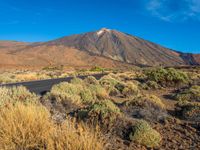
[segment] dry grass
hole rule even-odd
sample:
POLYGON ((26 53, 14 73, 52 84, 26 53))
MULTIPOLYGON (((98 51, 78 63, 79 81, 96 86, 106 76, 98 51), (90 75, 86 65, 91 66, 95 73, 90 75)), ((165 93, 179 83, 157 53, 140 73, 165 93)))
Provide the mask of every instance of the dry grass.
POLYGON ((12 105, 8 106, 10 107, 5 107, 0 110, 0 149, 10 150, 25 149, 43 149, 47 146, 50 134, 53 130, 52 125, 50 118, 50 114, 48 112, 45 108, 40 106, 30 105, 26 106, 20 103, 19 103, 14 106, 12 105))
POLYGON ((104 149, 103 146, 103 140, 101 139, 101 135, 99 134, 99 130, 94 130, 93 128, 89 128, 84 125, 81 125, 81 124, 74 126, 76 125, 72 122, 66 122, 59 126, 57 127, 55 133, 51 142, 51 145, 54 145, 54 149, 61 150, 67 149, 70 150, 100 150, 104 149))
POLYGON ((90 129, 83 125, 79 124, 78 125, 71 121, 67 121, 60 125, 55 124, 50 117, 50 113, 42 106, 30 104, 31 105, 25 105, 21 103, 17 103, 16 105, 12 105, 5 107, 0 110, 0 149, 9 150, 16 150, 39 149, 44 149, 53 150, 57 149, 62 150, 103 150, 103 143, 99 136, 98 132, 94 132, 92 129, 90 129))

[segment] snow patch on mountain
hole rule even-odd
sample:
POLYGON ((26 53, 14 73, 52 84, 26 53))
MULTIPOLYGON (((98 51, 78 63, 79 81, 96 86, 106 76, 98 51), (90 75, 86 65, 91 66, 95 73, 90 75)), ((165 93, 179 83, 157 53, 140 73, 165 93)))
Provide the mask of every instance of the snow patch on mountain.
POLYGON ((105 28, 103 28, 97 32, 98 37, 99 36, 106 32, 110 32, 112 30, 105 28))

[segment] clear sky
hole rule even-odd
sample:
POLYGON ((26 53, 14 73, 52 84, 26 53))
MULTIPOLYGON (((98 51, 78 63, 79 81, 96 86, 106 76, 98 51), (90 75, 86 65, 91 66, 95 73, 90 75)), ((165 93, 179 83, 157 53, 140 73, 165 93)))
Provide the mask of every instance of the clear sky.
POLYGON ((36 41, 46 41, 58 38, 64 36, 79 33, 98 30, 103 27, 119 30, 157 43, 172 49, 187 52, 200 53, 200 0, 0 0, 0 40, 11 40, 35 42, 36 41))

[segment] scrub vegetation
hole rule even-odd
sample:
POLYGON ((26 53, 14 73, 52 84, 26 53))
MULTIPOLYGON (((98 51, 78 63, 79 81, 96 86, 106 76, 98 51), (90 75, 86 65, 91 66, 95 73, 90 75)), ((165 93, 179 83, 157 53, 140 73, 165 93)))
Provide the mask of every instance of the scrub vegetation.
MULTIPOLYGON (((70 82, 63 82, 53 86, 51 90, 47 93, 39 96, 30 92, 24 87, 0 87, 0 149, 6 149, 10 150, 21 149, 39 149, 56 150, 60 149, 75 150, 91 150, 114 149, 174 149, 190 149, 192 144, 194 149, 198 149, 200 141, 199 133, 200 109, 200 80, 196 77, 198 73, 198 67, 195 73, 195 77, 191 77, 191 71, 186 69, 162 68, 142 68, 137 70, 133 69, 123 71, 114 71, 105 75, 100 79, 91 76, 81 79, 75 76, 70 82)), ((102 68, 94 67, 92 71, 102 71, 102 68)), ((44 70, 52 71, 52 67, 44 70)))

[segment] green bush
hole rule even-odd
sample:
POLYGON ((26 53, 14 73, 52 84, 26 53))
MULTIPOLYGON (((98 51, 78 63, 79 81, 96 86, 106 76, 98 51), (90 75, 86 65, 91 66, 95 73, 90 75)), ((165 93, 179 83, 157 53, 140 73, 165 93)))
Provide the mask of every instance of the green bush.
POLYGON ((130 97, 131 96, 139 93, 139 91, 137 85, 131 82, 126 83, 121 81, 121 80, 116 77, 115 79, 115 77, 111 75, 107 75, 100 79, 100 84, 108 91, 109 95, 111 95, 115 96, 119 94, 121 94, 126 97, 130 97))
POLYGON ((151 128, 149 124, 146 121, 142 120, 140 122, 139 120, 133 128, 133 131, 131 132, 129 138, 130 136, 130 140, 131 140, 138 143, 146 146, 152 148, 159 147, 160 144, 162 139, 161 135, 155 130, 151 128))
POLYGON ((200 86, 196 85, 191 87, 187 89, 186 89, 179 93, 175 95, 175 99, 179 101, 180 105, 181 103, 192 102, 200 102, 200 86))
POLYGON ((89 89, 85 88, 80 92, 80 96, 83 102, 84 103, 89 104, 94 103, 96 99, 96 95, 93 94, 89 89))
POLYGON ((88 118, 93 119, 95 120, 104 122, 107 119, 112 122, 117 116, 121 114, 121 111, 120 110, 112 101, 108 100, 104 100, 97 102, 92 105, 86 109, 81 110, 78 112, 78 116, 81 118, 88 118))
POLYGON ((88 85, 80 79, 76 78, 74 78, 71 82, 71 83, 64 82, 53 86, 50 92, 45 99, 54 99, 58 102, 64 103, 66 102, 70 102, 73 104, 79 105, 83 104, 85 105, 92 104, 98 99, 105 98, 107 97, 107 93, 106 91, 101 85, 97 84, 98 85, 92 84, 88 85))
POLYGON ((50 92, 50 98, 56 99, 56 101, 61 102, 70 101, 70 102, 78 105, 82 103, 81 102, 80 91, 84 88, 80 85, 76 85, 65 82, 58 84, 53 86, 50 92))
POLYGON ((31 102, 35 103, 39 101, 39 97, 34 94, 30 92, 24 87, 23 86, 20 86, 16 87, 11 87, 9 88, 5 87, 1 87, 0 90, 0 106, 3 106, 10 103, 15 104, 17 102, 29 103, 31 102))
POLYGON ((165 68, 158 68, 160 69, 156 69, 148 71, 145 73, 147 77, 147 80, 150 81, 154 81, 159 84, 163 86, 174 86, 187 83, 189 82, 189 78, 187 74, 181 71, 177 70, 173 68, 163 69, 165 68))
POLYGON ((104 117, 109 116, 109 114, 113 113, 116 114, 120 114, 120 110, 112 101, 108 100, 104 100, 99 102, 98 102, 91 106, 90 110, 93 112, 100 114, 104 117))

